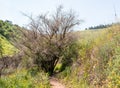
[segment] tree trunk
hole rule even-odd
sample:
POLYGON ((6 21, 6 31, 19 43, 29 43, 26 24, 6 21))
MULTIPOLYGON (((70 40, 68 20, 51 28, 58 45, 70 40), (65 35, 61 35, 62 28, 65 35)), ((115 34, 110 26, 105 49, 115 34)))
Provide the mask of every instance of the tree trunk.
POLYGON ((43 70, 47 73, 48 71, 49 75, 52 75, 54 73, 54 69, 56 65, 57 61, 58 63, 58 59, 55 55, 53 58, 53 59, 46 61, 42 60, 44 61, 41 61, 40 65, 41 64, 42 71, 43 70))

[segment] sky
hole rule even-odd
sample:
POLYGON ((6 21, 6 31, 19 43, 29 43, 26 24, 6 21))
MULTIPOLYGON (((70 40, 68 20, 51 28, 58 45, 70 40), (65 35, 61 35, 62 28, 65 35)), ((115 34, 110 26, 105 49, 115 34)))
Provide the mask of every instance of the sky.
POLYGON ((79 30, 83 30, 82 29, 101 24, 106 24, 115 22, 115 11, 117 15, 118 20, 120 16, 120 0, 0 0, 0 19, 3 20, 9 20, 13 22, 13 24, 17 24, 21 26, 25 26, 29 23, 29 19, 22 14, 23 13, 28 14, 26 15, 30 15, 32 14, 33 16, 37 16, 37 15, 49 12, 49 13, 53 13, 59 5, 63 5, 64 8, 67 12, 70 8, 71 9, 80 17, 78 18, 84 21, 75 29, 79 30))

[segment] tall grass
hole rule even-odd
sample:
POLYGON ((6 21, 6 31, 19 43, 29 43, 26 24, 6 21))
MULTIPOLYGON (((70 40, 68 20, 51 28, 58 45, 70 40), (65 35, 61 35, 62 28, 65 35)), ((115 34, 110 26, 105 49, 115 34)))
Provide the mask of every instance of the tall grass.
POLYGON ((62 80, 68 87, 75 88, 120 88, 120 50, 120 26, 118 25, 113 25, 112 27, 102 30, 94 30, 83 31, 79 33, 77 33, 79 37, 78 44, 80 46, 76 46, 78 47, 79 57, 69 69, 67 67, 66 70, 59 75, 59 78, 64 79, 62 80))
POLYGON ((48 79, 48 75, 42 72, 40 73, 35 74, 37 75, 31 75, 31 71, 23 70, 19 70, 15 72, 15 73, 8 76, 2 76, 0 79, 0 88, 50 88, 50 85, 48 79))

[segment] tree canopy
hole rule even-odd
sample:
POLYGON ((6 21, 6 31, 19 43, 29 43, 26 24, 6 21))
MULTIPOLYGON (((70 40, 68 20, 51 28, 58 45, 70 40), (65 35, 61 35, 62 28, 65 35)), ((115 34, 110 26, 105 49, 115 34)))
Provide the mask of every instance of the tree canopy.
MULTIPOLYGON (((16 44, 19 49, 24 52, 24 53, 32 58, 33 58, 34 65, 35 64, 39 67, 43 69, 46 72, 50 72, 48 73, 52 74, 56 65, 60 58, 62 58, 63 54, 68 51, 65 50, 71 45, 74 40, 73 36, 71 32, 74 27, 74 26, 78 25, 80 21, 78 20, 76 16, 72 11, 66 12, 64 12, 61 6, 55 10, 57 11, 53 14, 48 16, 47 14, 43 15, 39 15, 36 19, 31 18, 33 17, 27 16, 29 17, 31 21, 29 25, 29 30, 27 30, 21 29, 22 35, 23 36, 19 38, 20 41, 16 44)), ((70 58, 65 58, 68 59, 70 58)))

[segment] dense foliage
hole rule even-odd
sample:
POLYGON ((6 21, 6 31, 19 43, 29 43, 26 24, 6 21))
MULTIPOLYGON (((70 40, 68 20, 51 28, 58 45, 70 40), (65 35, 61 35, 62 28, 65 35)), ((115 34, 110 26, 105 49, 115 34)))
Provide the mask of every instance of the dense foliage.
POLYGON ((7 20, 5 21, 0 20, 0 57, 8 55, 12 55, 16 53, 16 51, 15 47, 11 44, 10 39, 13 38, 19 34, 17 28, 17 26, 12 24, 12 22, 7 20))
POLYGON ((72 43, 73 43, 75 38, 73 37, 71 32, 74 27, 75 26, 79 24, 79 21, 72 11, 67 12, 63 11, 62 6, 58 7, 56 11, 51 15, 42 15, 40 14, 36 19, 32 19, 34 18, 27 16, 29 17, 31 21, 29 25, 29 30, 27 30, 21 29, 22 36, 20 37, 18 42, 15 41, 16 47, 21 51, 22 51, 31 58, 32 58, 33 62, 33 64, 37 65, 38 67, 46 72, 48 72, 50 75, 53 74, 55 68, 60 59, 66 59, 66 61, 69 61, 70 57, 66 57, 65 54, 66 56, 69 52, 69 47, 71 47, 72 43))
POLYGON ((7 20, 5 21, 0 20, 0 34, 6 38, 9 39, 13 32, 14 31, 12 22, 7 20))
MULTIPOLYGON (((69 46, 65 47, 61 53, 60 52, 61 55, 59 60, 54 70, 55 72, 62 72, 56 75, 64 85, 65 83, 66 87, 67 88, 120 88, 120 25, 113 25, 110 27, 106 28, 103 30, 90 30, 70 33, 73 35, 77 36, 77 41, 72 42, 69 46)), ((0 88, 50 88, 49 79, 49 74, 45 73, 35 65, 31 66, 27 61, 31 59, 31 58, 24 54, 25 56, 21 58, 24 60, 19 60, 19 62, 22 61, 19 68, 14 69, 14 72, 8 74, 13 68, 2 69, 3 72, 0 79, 0 88), (26 67, 21 67, 21 64, 22 65, 26 67), (33 68, 27 68, 30 67, 30 66, 33 68)), ((14 54, 15 54, 16 50, 14 46, 10 44, 10 38, 14 38, 19 33, 15 29, 19 27, 14 25, 9 21, 0 21, 0 32, 0 58, 6 56, 10 56, 11 59, 14 54), (15 36, 11 35, 11 33, 17 34, 15 36)), ((57 52, 54 52, 55 49, 54 46, 48 46, 52 51, 53 54, 57 52)), ((7 61, 5 58, 5 62, 10 62, 8 67, 12 67, 10 66, 12 62, 17 61, 16 59, 13 61, 9 60, 7 61)), ((0 62, 0 66, 1 67, 3 63, 0 62)), ((34 33, 30 31, 26 32, 32 33, 34 33)), ((35 46, 31 47, 34 48, 34 47, 35 46)), ((26 52, 29 53, 31 52, 26 52)), ((1 68, 0 68, 0 69, 1 72, 1 68)))
POLYGON ((6 76, 7 77, 1 77, 0 80, 0 88, 50 88, 50 87, 47 74, 43 73, 44 72, 38 73, 35 74, 37 75, 33 75, 33 71, 35 73, 34 71, 30 70, 26 71, 28 70, 19 70, 14 73, 14 74, 6 76))

